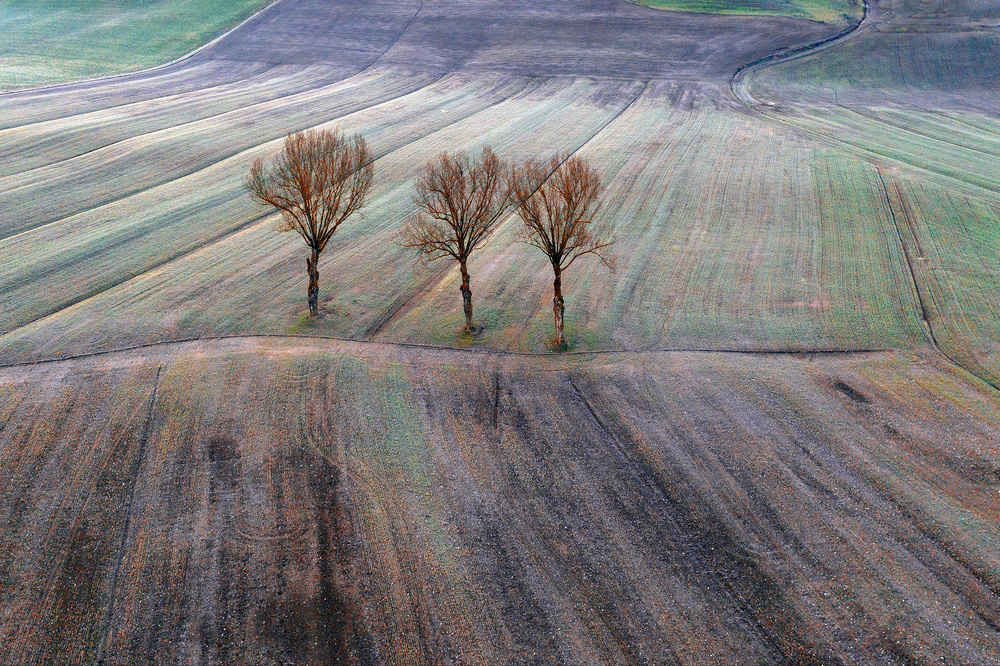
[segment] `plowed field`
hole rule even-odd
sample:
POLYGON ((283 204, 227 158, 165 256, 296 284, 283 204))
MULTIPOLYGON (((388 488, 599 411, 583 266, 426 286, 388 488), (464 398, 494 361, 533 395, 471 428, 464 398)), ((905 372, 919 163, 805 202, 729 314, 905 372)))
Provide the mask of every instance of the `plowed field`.
POLYGON ((919 2, 870 3, 860 29, 840 38, 844 25, 789 18, 667 12, 613 0, 362 2, 279 0, 191 57, 157 69, 0 96, 0 663, 410 664, 419 663, 992 663, 1000 661, 1000 127, 992 80, 993 8, 969 1, 934 10, 919 2), (463 337, 458 274, 449 264, 421 265, 397 243, 420 167, 442 150, 477 150, 484 142, 515 160, 566 151, 588 158, 606 183, 603 214, 616 233, 617 272, 581 259, 564 277, 569 353, 551 352, 551 270, 537 250, 514 242, 519 221, 506 218, 470 264, 479 337, 463 337), (274 154, 289 131, 335 127, 364 134, 374 151, 376 180, 365 215, 345 222, 320 261, 320 318, 306 317, 305 254, 298 239, 275 232, 275 216, 252 205, 241 183, 254 159, 274 154))

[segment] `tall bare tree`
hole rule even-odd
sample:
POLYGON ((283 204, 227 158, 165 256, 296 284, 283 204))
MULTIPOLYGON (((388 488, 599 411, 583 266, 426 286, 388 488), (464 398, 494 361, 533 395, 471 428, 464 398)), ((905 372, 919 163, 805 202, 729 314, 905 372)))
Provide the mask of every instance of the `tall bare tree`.
POLYGON ((563 347, 566 343, 564 332, 564 299, 562 291, 562 273, 579 258, 589 254, 597 256, 610 270, 614 271, 614 261, 607 251, 614 241, 608 231, 595 224, 593 219, 600 207, 599 196, 602 190, 600 178, 586 160, 577 156, 555 155, 547 163, 531 160, 511 170, 510 179, 511 195, 518 214, 525 226, 519 240, 540 249, 549 258, 554 274, 554 317, 557 336, 556 344, 563 347))
POLYGON ((417 182, 414 200, 419 210, 408 222, 403 231, 401 243, 406 247, 416 248, 426 262, 448 257, 458 262, 461 274, 461 287, 467 332, 473 332, 473 309, 468 262, 470 257, 510 208, 510 197, 506 175, 506 164, 486 145, 478 158, 471 158, 463 152, 451 154, 444 152, 426 164, 417 182))
POLYGON ((277 229, 282 232, 294 231, 300 235, 312 252, 307 259, 309 311, 312 316, 318 316, 319 257, 330 239, 344 220, 362 208, 372 183, 374 170, 371 153, 364 139, 358 133, 348 139, 340 131, 321 130, 300 132, 287 135, 281 152, 265 165, 261 159, 256 160, 244 184, 252 199, 262 205, 269 205, 279 210, 282 216, 277 229))

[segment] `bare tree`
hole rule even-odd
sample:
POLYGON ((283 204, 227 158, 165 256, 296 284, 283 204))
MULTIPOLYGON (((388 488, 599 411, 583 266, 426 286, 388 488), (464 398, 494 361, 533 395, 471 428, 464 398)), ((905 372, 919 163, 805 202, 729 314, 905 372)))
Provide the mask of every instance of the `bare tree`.
POLYGON ((277 229, 282 232, 296 231, 312 251, 306 262, 309 276, 308 301, 311 316, 318 316, 319 257, 341 223, 363 206, 372 183, 374 170, 370 151, 364 139, 359 135, 347 138, 339 131, 321 130, 289 134, 280 153, 265 166, 261 158, 255 161, 244 185, 255 202, 277 208, 283 214, 277 229))
POLYGON ((486 145, 478 158, 472 159, 463 152, 452 154, 444 152, 426 164, 417 182, 414 202, 420 209, 409 221, 403 231, 401 243, 406 247, 416 248, 426 262, 448 257, 458 262, 461 274, 461 285, 467 332, 473 332, 473 310, 468 262, 471 255, 494 228, 503 215, 510 209, 510 196, 505 176, 506 164, 486 145))
POLYGON ((519 240, 540 249, 548 257, 554 272, 554 317, 557 336, 556 344, 563 347, 566 343, 564 332, 564 302, 561 279, 563 273, 577 258, 590 254, 596 255, 610 270, 614 271, 614 260, 605 250, 614 242, 605 229, 598 228, 592 221, 600 206, 599 196, 603 188, 599 176, 583 158, 576 156, 556 155, 547 163, 531 160, 511 170, 510 185, 513 202, 525 227, 519 240))

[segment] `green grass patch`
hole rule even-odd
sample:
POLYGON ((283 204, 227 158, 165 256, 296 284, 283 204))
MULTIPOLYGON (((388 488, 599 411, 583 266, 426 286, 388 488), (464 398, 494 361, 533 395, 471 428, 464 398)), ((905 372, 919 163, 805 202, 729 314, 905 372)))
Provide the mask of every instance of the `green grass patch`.
POLYGON ((268 4, 268 0, 127 0, 116 2, 99 2, 95 0, 0 0, 0 89, 9 89, 119 73, 157 65, 181 56, 215 37, 268 4))
POLYGON ((863 15, 862 3, 857 0, 630 0, 636 3, 656 9, 721 14, 784 16, 811 20, 836 25, 848 25, 859 22, 863 15))

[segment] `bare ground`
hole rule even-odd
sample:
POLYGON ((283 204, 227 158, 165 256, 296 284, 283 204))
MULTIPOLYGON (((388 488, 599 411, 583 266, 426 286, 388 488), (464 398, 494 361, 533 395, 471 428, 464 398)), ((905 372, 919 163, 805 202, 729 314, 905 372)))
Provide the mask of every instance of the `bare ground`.
MULTIPOLYGON (((0 663, 690 663, 990 663, 1000 660, 1000 450, 1000 397, 990 386, 925 347, 861 354, 738 354, 679 352, 531 355, 432 349, 381 343, 248 337, 169 344, 0 368, 0 663)), ((129 195, 219 161, 224 155, 201 134, 191 143, 156 133, 242 109, 308 126, 307 103, 322 99, 321 121, 380 101, 334 85, 348 77, 393 75, 398 97, 445 77, 500 75, 483 104, 549 77, 611 79, 606 107, 584 134, 602 131, 649 79, 665 81, 663 104, 734 106, 728 79, 738 67, 779 49, 820 40, 834 28, 795 20, 664 13, 610 0, 572 0, 550 4, 475 2, 359 3, 280 0, 240 29, 182 62, 144 73, 0 96, 0 123, 19 137, 0 146, 22 188, 0 191, 21 213, 0 220, 14 234, 129 195), (141 168, 117 176, 100 151, 120 151, 141 168), (72 165, 106 169, 97 192, 72 165)), ((281 131, 236 116, 218 137, 244 148, 280 137, 281 131)), ((73 329, 89 349, 107 346, 98 312, 73 329)), ((65 279, 59 310, 87 300, 95 288, 65 279)), ((132 279, 131 253, 109 248, 108 270, 132 279)), ((1 355, 16 362, 41 359, 40 352, 11 345, 1 355)), ((45 341, 47 310, 25 314, 45 341)), ((403 127, 396 143, 420 141, 420 133, 403 127)), ((59 259, 67 270, 89 257, 71 253, 59 259)))
POLYGON ((661 353, 542 358, 328 341, 238 339, 168 345, 0 371, 4 477, 1 582, 4 663, 85 662, 102 654, 107 663, 777 663, 987 663, 999 658, 1000 568, 998 553, 1000 402, 995 393, 932 353, 806 356, 661 353))

